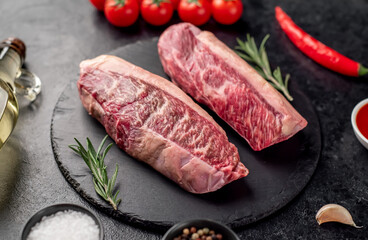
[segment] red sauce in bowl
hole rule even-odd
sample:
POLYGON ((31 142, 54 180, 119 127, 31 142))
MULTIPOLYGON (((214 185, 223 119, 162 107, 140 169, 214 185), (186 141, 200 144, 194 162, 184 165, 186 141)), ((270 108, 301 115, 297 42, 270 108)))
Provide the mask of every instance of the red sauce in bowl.
POLYGON ((359 130, 366 139, 368 139, 368 104, 365 104, 364 106, 360 108, 357 114, 356 119, 356 123, 359 130))

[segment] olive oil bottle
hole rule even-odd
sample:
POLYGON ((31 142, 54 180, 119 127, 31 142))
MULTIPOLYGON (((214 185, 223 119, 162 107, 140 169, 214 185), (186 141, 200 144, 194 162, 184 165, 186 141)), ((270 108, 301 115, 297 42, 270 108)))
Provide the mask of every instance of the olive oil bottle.
POLYGON ((14 38, 8 38, 0 43, 0 150, 10 135, 14 128, 18 118, 19 109, 16 94, 17 93, 24 95, 31 100, 34 100, 41 89, 41 83, 38 77, 30 72, 21 68, 22 65, 25 59, 26 48, 24 43, 20 39, 14 38))
POLYGON ((1 118, 0 119, 0 148, 1 148, 8 138, 13 130, 17 121, 19 108, 18 110, 18 104, 14 94, 10 87, 5 82, 0 79, 0 114, 2 114, 1 118))

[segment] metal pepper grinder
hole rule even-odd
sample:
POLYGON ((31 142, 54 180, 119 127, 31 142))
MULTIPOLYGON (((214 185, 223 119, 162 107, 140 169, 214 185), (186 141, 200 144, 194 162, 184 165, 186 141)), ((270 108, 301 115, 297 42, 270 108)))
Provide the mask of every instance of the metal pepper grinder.
POLYGON ((26 47, 23 41, 17 38, 7 38, 0 43, 0 150, 13 130, 17 121, 19 110, 16 94, 24 96, 31 101, 34 101, 41 90, 41 81, 36 75, 29 71, 22 68, 26 54, 26 47))

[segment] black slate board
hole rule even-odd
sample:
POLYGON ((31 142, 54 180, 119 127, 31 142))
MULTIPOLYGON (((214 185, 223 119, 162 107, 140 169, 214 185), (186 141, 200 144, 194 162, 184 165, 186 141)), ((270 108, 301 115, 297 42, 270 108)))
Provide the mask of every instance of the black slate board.
MULTIPOLYGON (((90 138, 94 144, 98 145, 105 134, 104 128, 94 119, 88 115, 80 102, 76 87, 76 78, 63 91, 55 107, 51 127, 51 140, 55 158, 62 173, 74 189, 85 199, 97 208, 118 219, 139 226, 159 230, 163 230, 180 221, 192 218, 209 218, 226 224, 233 228, 239 227, 256 221, 268 216, 283 207, 302 191, 311 177, 317 165, 321 150, 321 137, 319 121, 311 103, 301 91, 291 84, 291 93, 295 99, 292 104, 308 120, 308 126, 289 140, 270 147, 260 152, 253 151, 243 139, 224 122, 209 110, 204 107, 224 129, 227 133, 229 140, 237 146, 242 161, 250 171, 249 176, 232 183, 213 193, 198 195, 192 194, 187 192, 154 170, 149 166, 132 158, 126 154, 115 145, 110 151, 106 160, 107 168, 111 176, 117 162, 119 166, 117 184, 122 202, 116 212, 95 193, 90 173, 83 160, 71 151, 67 146, 74 143, 74 137, 85 143, 86 136, 90 138)), ((157 37, 151 40, 139 42, 117 49, 109 54, 121 57, 156 74, 166 77, 159 60, 157 52, 157 37)))

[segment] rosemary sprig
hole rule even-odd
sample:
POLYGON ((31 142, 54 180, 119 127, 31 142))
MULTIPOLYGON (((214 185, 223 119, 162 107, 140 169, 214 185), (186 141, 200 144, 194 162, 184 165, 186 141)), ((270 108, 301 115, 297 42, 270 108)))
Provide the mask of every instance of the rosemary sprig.
POLYGON ((269 62, 267 54, 265 48, 265 43, 271 35, 267 34, 262 41, 259 50, 256 44, 254 38, 247 34, 247 41, 242 41, 237 37, 238 46, 235 47, 236 51, 235 52, 241 57, 245 60, 255 65, 254 67, 260 75, 270 82, 270 84, 278 90, 282 92, 286 98, 290 101, 294 100, 293 99, 288 90, 288 83, 290 78, 290 74, 286 74, 285 79, 283 81, 280 68, 278 67, 272 72, 269 62))
POLYGON ((74 138, 78 145, 69 145, 69 147, 83 159, 91 171, 93 176, 93 181, 96 192, 116 210, 121 200, 122 199, 117 199, 117 197, 119 190, 113 195, 112 191, 114 187, 116 180, 118 172, 118 165, 116 164, 115 171, 111 179, 108 179, 106 168, 104 161, 107 153, 113 145, 111 142, 103 151, 103 147, 108 136, 107 134, 100 144, 98 148, 97 153, 89 138, 87 138, 87 149, 85 149, 81 143, 75 138, 74 138))

